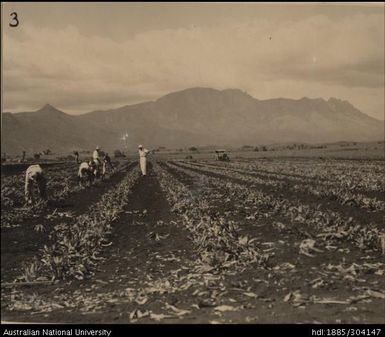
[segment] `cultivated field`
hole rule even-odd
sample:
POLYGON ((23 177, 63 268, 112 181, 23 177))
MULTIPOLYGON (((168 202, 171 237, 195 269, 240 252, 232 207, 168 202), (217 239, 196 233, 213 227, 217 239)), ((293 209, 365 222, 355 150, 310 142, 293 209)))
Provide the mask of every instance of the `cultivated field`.
POLYGON ((379 160, 354 160, 315 158, 238 158, 226 163, 208 159, 186 160, 164 155, 153 159, 147 177, 140 177, 137 161, 120 160, 115 174, 89 188, 80 188, 76 182, 77 166, 72 163, 60 163, 47 167, 50 197, 48 203, 26 207, 23 202, 23 171, 2 173, 1 197, 2 201, 1 242, 2 320, 7 321, 100 323, 323 323, 385 323, 384 263, 385 233, 383 218, 385 207, 385 181, 384 162, 379 160))

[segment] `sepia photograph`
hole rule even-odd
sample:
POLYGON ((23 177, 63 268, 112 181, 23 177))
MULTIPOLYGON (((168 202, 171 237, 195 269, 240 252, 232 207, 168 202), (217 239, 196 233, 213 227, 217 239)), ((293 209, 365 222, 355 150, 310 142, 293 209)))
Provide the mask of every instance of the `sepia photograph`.
MULTIPOLYGON (((385 2, 297 2, 1 2, 1 313, 2 335, 113 336, 102 324, 147 325, 312 325, 385 325, 385 281, 384 32, 385 2), (95 330, 72 329, 39 331, 9 329, 8 324, 93 324, 95 330)), ((356 330, 340 332, 313 330, 311 335, 334 336, 359 336, 356 330)), ((368 330, 365 336, 383 336, 384 329, 368 330)))

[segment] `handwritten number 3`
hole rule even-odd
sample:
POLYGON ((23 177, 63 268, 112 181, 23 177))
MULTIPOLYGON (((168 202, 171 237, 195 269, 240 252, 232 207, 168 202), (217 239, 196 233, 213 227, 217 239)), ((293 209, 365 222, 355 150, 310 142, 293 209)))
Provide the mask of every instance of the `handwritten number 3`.
POLYGON ((10 23, 9 24, 10 27, 16 27, 20 24, 19 23, 18 17, 16 12, 11 13, 10 15, 12 18, 12 22, 10 23))

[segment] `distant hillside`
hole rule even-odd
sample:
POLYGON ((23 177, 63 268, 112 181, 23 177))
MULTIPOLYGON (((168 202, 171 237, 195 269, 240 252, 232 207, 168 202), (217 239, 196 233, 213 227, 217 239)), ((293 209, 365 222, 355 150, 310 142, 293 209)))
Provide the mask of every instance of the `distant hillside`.
POLYGON ((70 151, 74 149, 91 149, 98 145, 110 150, 124 146, 121 136, 128 132, 128 145, 134 149, 139 142, 149 147, 165 146, 170 147, 198 146, 209 145, 238 146, 248 144, 293 142, 311 142, 361 141, 382 140, 384 135, 384 126, 382 122, 366 115, 347 102, 334 98, 328 100, 303 98, 298 100, 280 98, 265 100, 258 100, 239 90, 233 89, 220 91, 208 88, 192 88, 166 95, 153 102, 147 102, 104 111, 96 111, 77 116, 69 115, 48 105, 37 111, 11 114, 2 113, 2 152, 13 153, 20 153, 23 149, 29 152, 39 151, 48 148, 57 151, 70 151))
POLYGON ((13 153, 20 153, 23 149, 30 153, 43 150, 48 148, 57 151, 68 151, 81 148, 89 148, 91 144, 95 144, 104 137, 115 137, 114 133, 100 126, 95 125, 91 125, 87 122, 80 119, 76 116, 72 116, 60 111, 49 105, 45 105, 42 109, 33 112, 19 113, 15 114, 7 113, 2 113, 2 152, 13 153))

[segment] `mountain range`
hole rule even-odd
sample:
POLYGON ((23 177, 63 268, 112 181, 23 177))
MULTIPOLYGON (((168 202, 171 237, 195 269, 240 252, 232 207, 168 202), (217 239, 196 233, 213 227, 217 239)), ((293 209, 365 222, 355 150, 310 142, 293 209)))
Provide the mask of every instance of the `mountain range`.
POLYGON ((348 102, 335 98, 326 99, 318 98, 314 99, 304 98, 298 100, 282 98, 259 100, 238 89, 219 90, 208 88, 192 88, 168 94, 156 100, 122 107, 115 109, 95 111, 79 115, 70 115, 48 104, 36 111, 16 113, 2 112, 2 152, 11 153, 32 152, 41 151, 48 148, 55 152, 61 152, 77 150, 91 150, 97 145, 110 151, 127 145, 130 149, 135 149, 138 143, 143 143, 146 147, 153 148, 161 146, 175 148, 210 145, 225 146, 235 146, 290 142, 302 142, 315 143, 345 141, 363 141, 382 140, 384 136, 384 123, 363 113, 348 102), (126 141, 122 140, 122 136, 127 133, 126 141))

